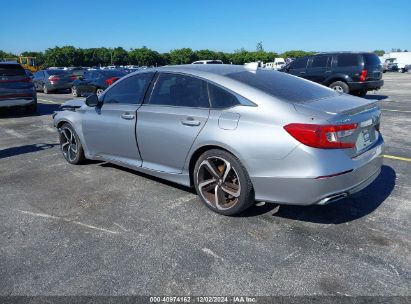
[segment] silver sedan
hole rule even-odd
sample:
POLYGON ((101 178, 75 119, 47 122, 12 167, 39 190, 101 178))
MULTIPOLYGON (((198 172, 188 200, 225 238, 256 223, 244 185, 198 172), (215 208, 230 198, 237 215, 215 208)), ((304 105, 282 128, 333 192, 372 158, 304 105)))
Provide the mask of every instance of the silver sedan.
POLYGON ((124 77, 98 97, 92 94, 85 100, 73 100, 64 104, 54 116, 54 124, 58 130, 63 155, 70 164, 78 164, 87 159, 107 161, 180 184, 194 187, 204 204, 214 211, 226 215, 237 214, 256 202, 261 201, 300 205, 325 204, 341 199, 366 187, 380 174, 382 163, 383 139, 379 130, 380 112, 376 102, 336 92, 315 83, 275 71, 231 65, 182 65, 143 70, 124 77))

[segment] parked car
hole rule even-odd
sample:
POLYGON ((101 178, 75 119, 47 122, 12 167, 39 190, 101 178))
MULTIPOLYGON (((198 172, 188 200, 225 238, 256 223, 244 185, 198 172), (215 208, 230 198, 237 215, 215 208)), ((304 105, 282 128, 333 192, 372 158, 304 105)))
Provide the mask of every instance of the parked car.
POLYGON ((45 70, 42 70, 35 73, 34 74, 33 82, 35 87, 37 91, 43 91, 46 95, 54 91, 67 90, 71 88, 72 84, 76 77, 70 73, 64 70, 56 69, 49 69, 45 70))
POLYGON ((119 79, 127 74, 127 72, 123 70, 117 70, 108 69, 104 70, 90 70, 85 72, 83 77, 74 81, 72 85, 71 91, 73 96, 78 97, 85 95, 89 95, 94 93, 100 95, 104 90, 115 82, 119 79))
POLYGON ((222 64, 224 63, 220 60, 200 60, 192 62, 192 64, 222 64))
POLYGON ((36 112, 37 106, 37 94, 31 79, 21 65, 17 63, 0 62, 0 108, 11 107, 25 107, 30 113, 36 112))
POLYGON ((67 67, 69 68, 65 68, 64 70, 75 76, 77 78, 78 78, 84 75, 84 74, 87 69, 88 68, 78 67, 67 67))
POLYGON ((275 58, 273 62, 267 62, 264 67, 268 69, 279 70, 285 66, 285 60, 282 58, 275 58))
POLYGON ((309 81, 283 73, 259 68, 252 70, 244 66, 226 65, 190 65, 155 68, 130 74, 117 82, 99 96, 93 94, 84 100, 78 99, 66 102, 53 118, 59 134, 62 154, 69 163, 78 164, 87 159, 102 160, 110 162, 187 186, 193 186, 206 206, 218 213, 228 215, 239 213, 257 201, 299 205, 326 204, 341 199, 366 187, 380 174, 382 164, 383 140, 379 130, 380 112, 377 102, 339 93, 309 81))
POLYGON ((386 70, 390 71, 391 70, 396 70, 396 71, 404 73, 408 71, 411 64, 411 52, 392 52, 384 55, 389 57, 384 61, 388 64, 386 70), (394 68, 389 66, 394 66, 394 68))
POLYGON ((380 89, 383 85, 382 74, 382 66, 378 56, 373 53, 322 53, 316 55, 299 58, 296 59, 282 69, 282 71, 322 84, 342 93, 349 93, 360 96, 365 96, 367 91, 380 89))

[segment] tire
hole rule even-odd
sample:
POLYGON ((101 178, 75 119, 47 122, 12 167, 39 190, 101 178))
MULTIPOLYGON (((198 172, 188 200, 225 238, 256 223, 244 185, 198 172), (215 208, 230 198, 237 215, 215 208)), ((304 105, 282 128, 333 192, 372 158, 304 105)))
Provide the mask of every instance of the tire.
POLYGON ((353 95, 360 97, 365 97, 367 93, 367 91, 365 90, 361 90, 353 92, 353 95))
POLYGON ((71 94, 72 92, 73 97, 81 97, 81 93, 79 92, 77 87, 75 86, 74 85, 71 89, 71 94))
POLYGON ((43 85, 43 93, 45 94, 49 94, 50 92, 46 85, 43 85))
POLYGON ((329 87, 337 92, 341 93, 345 93, 348 94, 350 90, 349 91, 349 87, 345 82, 341 81, 335 81, 329 85, 329 87))
POLYGON ((37 101, 36 103, 31 105, 27 106, 26 111, 31 114, 36 113, 37 111, 37 101))
POLYGON ((402 68, 401 68, 399 69, 398 70, 399 73, 403 73, 406 71, 402 68))
POLYGON ((212 210, 217 213, 228 216, 240 213, 255 203, 253 186, 246 170, 237 158, 231 154, 223 150, 213 149, 205 152, 200 156, 195 165, 193 175, 194 185, 197 193, 205 205, 212 210), (214 193, 217 188, 218 194, 214 193))
POLYGON ((84 151, 80 140, 77 134, 72 126, 68 123, 64 123, 59 130, 60 147, 64 157, 68 163, 76 165, 83 163, 85 160, 84 151))

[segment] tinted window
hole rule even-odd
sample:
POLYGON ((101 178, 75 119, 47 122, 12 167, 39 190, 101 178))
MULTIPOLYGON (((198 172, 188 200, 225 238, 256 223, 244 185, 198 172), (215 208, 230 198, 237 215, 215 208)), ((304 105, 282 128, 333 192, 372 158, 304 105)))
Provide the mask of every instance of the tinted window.
POLYGON ((358 59, 358 55, 352 54, 341 54, 337 56, 337 66, 340 67, 344 67, 355 66, 359 65, 358 59))
POLYGON ((143 73, 126 78, 122 80, 117 83, 105 93, 104 98, 104 103, 112 103, 133 104, 137 104, 141 103, 144 96, 146 90, 154 74, 155 73, 143 73))
POLYGON ((306 68, 308 59, 307 57, 303 58, 299 58, 295 60, 292 63, 291 61, 290 68, 293 69, 306 68))
POLYGON ((68 75, 71 73, 66 72, 68 71, 62 70, 47 70, 47 73, 50 75, 68 75))
POLYGON ((193 107, 209 107, 209 103, 207 91, 207 83, 200 79, 184 75, 164 73, 159 76, 150 99, 149 103, 152 104, 176 106, 193 107))
POLYGON ((232 94, 226 90, 223 89, 215 85, 211 84, 209 84, 209 89, 211 104, 213 108, 228 108, 239 104, 239 102, 237 98, 232 94))
POLYGON ((104 76, 105 77, 118 77, 120 78, 126 75, 127 73, 125 71, 113 70, 109 70, 105 71, 101 71, 97 74, 100 74, 104 76))
POLYGON ((21 65, 17 64, 0 64, 0 75, 3 76, 19 76, 26 75, 24 70, 21 65))
POLYGON ((286 74, 274 71, 259 69, 256 71, 245 71, 228 74, 226 76, 251 86, 273 96, 289 102, 301 103, 328 97, 335 96, 335 92, 325 87, 320 86, 314 83, 286 74))
POLYGON ((313 60, 311 66, 313 68, 326 67, 328 58, 328 56, 316 56, 312 58, 314 59, 313 60))
POLYGON ((377 55, 373 54, 363 54, 364 59, 365 63, 366 66, 375 65, 380 65, 381 63, 381 62, 377 55))

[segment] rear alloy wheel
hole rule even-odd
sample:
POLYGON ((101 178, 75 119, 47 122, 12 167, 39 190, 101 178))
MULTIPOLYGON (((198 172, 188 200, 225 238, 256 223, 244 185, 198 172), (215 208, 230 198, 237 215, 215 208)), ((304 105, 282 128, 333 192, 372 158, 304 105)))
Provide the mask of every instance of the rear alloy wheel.
POLYGON ((406 71, 402 68, 401 68, 399 69, 398 70, 399 73, 403 73, 406 71))
POLYGON ((99 87, 96 91, 97 96, 101 95, 104 91, 104 90, 100 88, 99 87))
POLYGON ((345 82, 341 81, 337 81, 332 83, 329 85, 330 88, 339 93, 349 93, 349 88, 347 84, 345 82))
POLYGON ((76 86, 74 86, 71 88, 71 92, 74 97, 81 97, 81 95, 76 86))
POLYGON ((71 164, 80 164, 85 160, 84 153, 81 143, 78 136, 71 125, 66 122, 59 130, 60 144, 63 155, 66 160, 71 164))
POLYGON ((49 94, 49 91, 46 85, 43 85, 43 90, 44 94, 49 94))
POLYGON ((196 190, 205 205, 217 213, 225 215, 234 215, 243 211, 255 202, 252 184, 246 171, 237 158, 225 151, 214 149, 207 151, 201 155, 196 164, 194 170, 194 181, 196 190))

